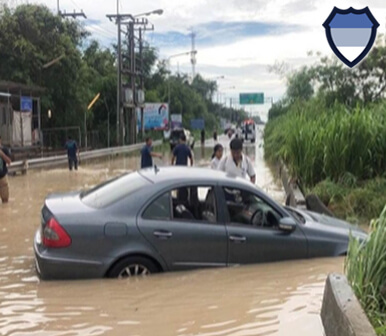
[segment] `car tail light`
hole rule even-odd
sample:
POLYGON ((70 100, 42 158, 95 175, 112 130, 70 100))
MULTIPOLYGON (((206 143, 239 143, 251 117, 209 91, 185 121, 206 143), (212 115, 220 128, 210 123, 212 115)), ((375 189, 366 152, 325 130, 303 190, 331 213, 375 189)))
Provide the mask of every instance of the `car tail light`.
POLYGON ((68 247, 71 243, 71 239, 67 232, 64 229, 58 222, 55 218, 50 218, 47 223, 43 231, 43 245, 47 247, 58 248, 68 247))

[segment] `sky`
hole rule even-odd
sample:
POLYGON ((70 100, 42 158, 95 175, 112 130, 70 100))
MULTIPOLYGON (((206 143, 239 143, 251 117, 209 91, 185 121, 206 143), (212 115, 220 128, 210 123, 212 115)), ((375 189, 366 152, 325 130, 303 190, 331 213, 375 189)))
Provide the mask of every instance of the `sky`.
MULTIPOLYGON (((139 1, 119 0, 119 11, 123 13, 138 14, 158 9, 164 9, 163 15, 150 16, 149 20, 154 24, 154 32, 146 32, 146 39, 153 46, 157 47, 161 58, 167 58, 171 55, 191 51, 191 30, 196 33, 197 64, 196 69, 205 79, 212 79, 225 76, 217 81, 219 92, 218 97, 230 104, 230 97, 235 104, 240 92, 264 92, 266 99, 277 101, 284 95, 286 87, 286 79, 268 71, 269 67, 277 63, 285 62, 290 70, 317 62, 318 56, 309 56, 309 51, 319 52, 325 55, 333 55, 326 38, 325 31, 322 25, 334 7, 345 9, 351 6, 358 9, 368 6, 380 24, 378 33, 385 33, 386 13, 386 0, 341 0, 337 1, 327 0, 321 1, 311 0, 144 0, 139 1)), ((80 19, 96 39, 106 46, 116 42, 117 36, 115 23, 111 22, 106 18, 106 14, 114 14, 117 10, 117 0, 60 0, 60 10, 69 12, 82 9, 87 16, 87 20, 80 19)), ((171 59, 170 65, 173 72, 192 73, 189 55, 171 59)), ((29 0, 30 3, 43 3, 56 12, 57 0, 29 0)), ((271 104, 263 106, 252 106, 247 110, 259 113, 264 117, 271 104)))

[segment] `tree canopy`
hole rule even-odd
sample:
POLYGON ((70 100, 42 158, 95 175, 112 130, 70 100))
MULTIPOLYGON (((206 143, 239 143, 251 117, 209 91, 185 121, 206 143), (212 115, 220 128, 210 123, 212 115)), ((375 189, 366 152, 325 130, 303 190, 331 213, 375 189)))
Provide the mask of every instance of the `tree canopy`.
MULTIPOLYGON (((54 14, 46 6, 25 4, 12 9, 4 5, 0 13, 0 79, 45 87, 46 91, 42 97, 43 128, 51 127, 84 126, 84 114, 89 103, 97 93, 101 93, 101 98, 87 114, 87 126, 89 131, 98 131, 103 146, 107 144, 107 126, 109 117, 111 138, 115 140, 116 122, 116 83, 117 75, 115 47, 107 48, 103 47, 97 42, 91 39, 84 27, 76 20, 64 19, 54 14), (49 124, 45 113, 49 108, 53 113, 49 124), (61 59, 48 67, 43 66, 59 58, 61 59)), ((170 113, 182 113, 184 127, 189 127, 191 119, 204 118, 207 129, 212 129, 218 126, 220 118, 238 120, 246 117, 245 112, 226 108, 211 101, 217 88, 215 82, 206 80, 199 75, 190 83, 186 75, 171 75, 167 69, 166 62, 159 59, 157 50, 148 45, 143 48, 144 82, 147 102, 168 102, 170 87, 170 113)), ((123 82, 129 80, 123 76, 123 82)))

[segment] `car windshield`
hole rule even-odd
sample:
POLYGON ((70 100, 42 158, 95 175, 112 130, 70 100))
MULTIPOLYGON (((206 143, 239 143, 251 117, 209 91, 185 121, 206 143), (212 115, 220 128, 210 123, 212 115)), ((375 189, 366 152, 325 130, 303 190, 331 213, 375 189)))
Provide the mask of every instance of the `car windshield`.
POLYGON ((137 173, 128 173, 105 182, 87 191, 81 193, 80 197, 83 203, 91 207, 96 208, 103 208, 108 206, 114 203, 132 193, 150 184, 150 182, 142 177, 141 175, 137 173))

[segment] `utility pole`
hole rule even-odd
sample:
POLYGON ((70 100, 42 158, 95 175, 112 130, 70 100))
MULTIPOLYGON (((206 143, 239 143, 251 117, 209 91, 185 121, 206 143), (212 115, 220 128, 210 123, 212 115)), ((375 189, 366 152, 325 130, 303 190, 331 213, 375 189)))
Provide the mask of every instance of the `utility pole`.
POLYGON ((82 9, 80 12, 73 11, 75 12, 71 13, 65 13, 67 12, 62 13, 60 9, 60 0, 57 0, 57 14, 63 18, 67 17, 71 17, 75 19, 78 17, 82 17, 86 19, 87 19, 87 17, 83 11, 82 9))
MULTIPOLYGON (((154 26, 148 27, 145 25, 144 27, 140 27, 138 30, 139 34, 138 38, 139 42, 139 60, 140 68, 139 66, 140 86, 143 94, 143 96, 145 92, 144 81, 144 73, 143 46, 143 35, 145 31, 152 31, 154 30, 154 26)), ((141 133, 142 141, 144 138, 144 104, 140 102, 141 118, 141 133)))
POLYGON ((129 123, 128 127, 129 131, 128 138, 129 144, 134 144, 136 139, 136 105, 135 103, 137 99, 136 84, 136 67, 135 46, 134 25, 134 21, 130 21, 128 25, 129 52, 130 58, 130 86, 132 91, 133 97, 133 101, 129 109, 129 123))
POLYGON ((196 59, 196 53, 197 53, 195 49, 195 38, 196 36, 194 32, 193 31, 191 35, 192 43, 191 59, 192 69, 192 81, 194 80, 195 76, 195 67, 197 62, 196 59))
MULTIPOLYGON (((118 37, 117 60, 117 100, 116 131, 116 138, 117 146, 123 145, 123 132, 124 124, 122 106, 121 108, 122 101, 121 97, 122 91, 122 79, 121 75, 122 65, 122 60, 121 37, 121 19, 118 13, 117 18, 118 37)), ((117 3, 117 9, 119 6, 117 3)))
MULTIPOLYGON (((139 48, 140 68, 140 87, 142 91, 143 93, 144 91, 144 87, 143 60, 143 47, 142 32, 142 28, 139 28, 139 48)), ((140 107, 141 125, 141 138, 143 142, 144 140, 144 128, 145 130, 144 123, 144 107, 142 103, 140 107)))
POLYGON ((119 0, 117 0, 117 14, 110 14, 105 16, 111 21, 115 20, 117 27, 118 40, 117 53, 117 96, 116 127, 116 141, 118 146, 124 144, 124 133, 125 127, 123 110, 122 101, 122 44, 121 35, 122 31, 121 29, 122 25, 122 21, 129 19, 134 19, 131 14, 119 14, 119 0))
MULTIPOLYGON (((112 14, 106 15, 111 21, 115 19, 118 29, 118 52, 117 59, 118 59, 117 80, 117 142, 124 145, 125 140, 131 144, 136 142, 137 133, 136 110, 137 106, 140 106, 143 114, 142 97, 137 96, 137 77, 141 78, 139 84, 142 90, 144 86, 143 79, 143 65, 142 54, 143 50, 142 41, 142 34, 148 23, 148 19, 137 19, 138 16, 147 16, 153 14, 161 15, 164 10, 158 10, 134 16, 130 14, 119 14, 119 0, 117 0, 117 14, 112 14), (137 71, 136 65, 135 30, 135 25, 141 25, 145 26, 140 31, 140 41, 138 54, 141 54, 141 72, 137 71), (122 31, 122 25, 127 25, 127 54, 123 55, 121 35, 122 31), (125 64, 122 61, 123 57, 128 60, 128 68, 125 68, 125 64), (128 82, 123 83, 122 76, 128 76, 128 82), (122 99, 122 87, 125 87, 125 99, 122 99), (125 127, 125 120, 128 122, 125 127)), ((142 119, 142 125, 144 124, 142 119)))

